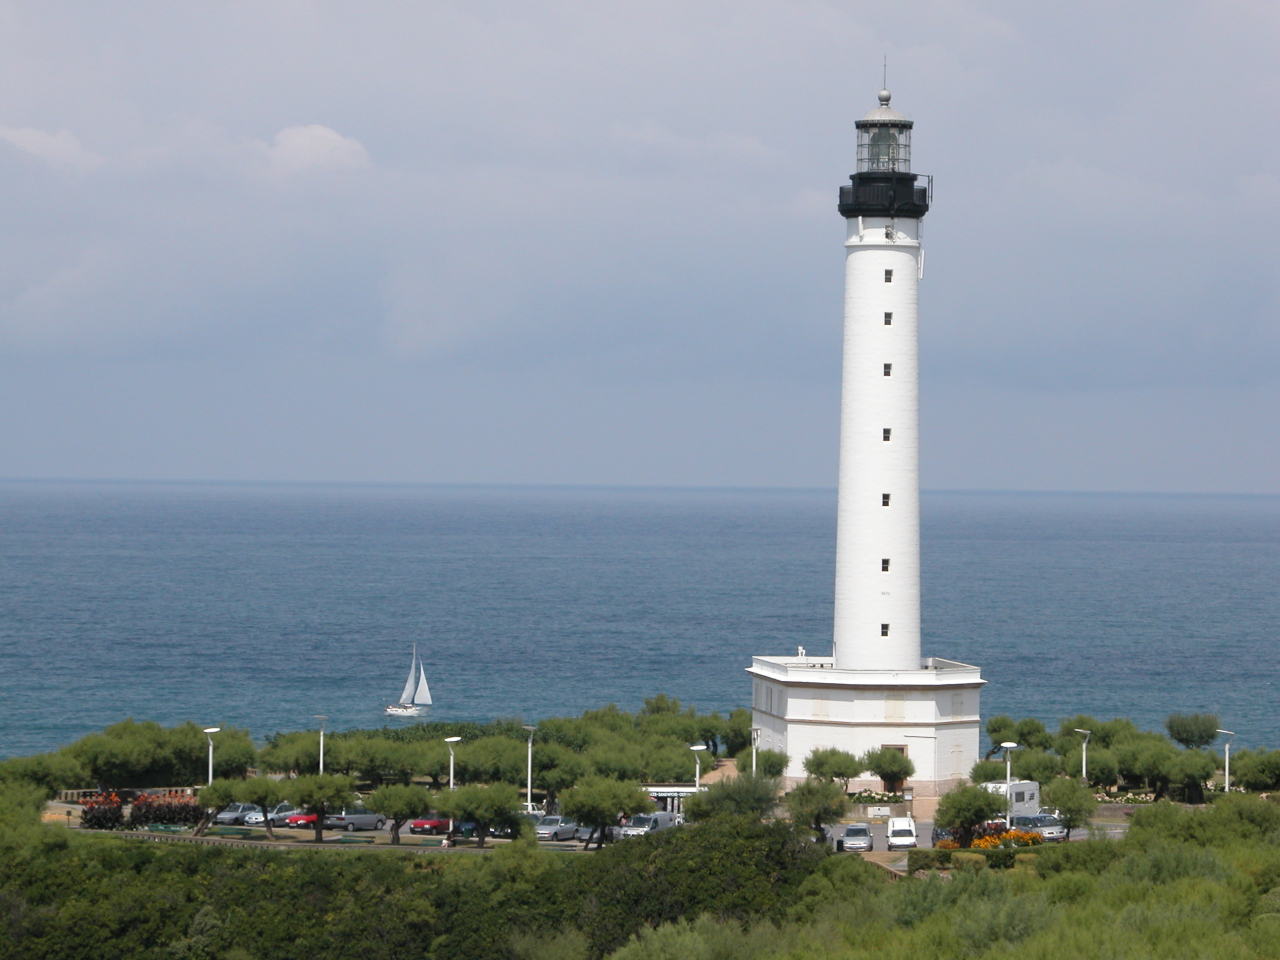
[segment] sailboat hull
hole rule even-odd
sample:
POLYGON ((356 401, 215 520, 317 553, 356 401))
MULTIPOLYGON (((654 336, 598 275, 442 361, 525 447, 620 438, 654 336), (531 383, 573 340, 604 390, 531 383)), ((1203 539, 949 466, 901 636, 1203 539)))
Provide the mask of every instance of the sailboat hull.
POLYGON ((392 704, 385 707, 385 714, 393 716, 422 716, 425 712, 425 707, 412 704, 392 704))

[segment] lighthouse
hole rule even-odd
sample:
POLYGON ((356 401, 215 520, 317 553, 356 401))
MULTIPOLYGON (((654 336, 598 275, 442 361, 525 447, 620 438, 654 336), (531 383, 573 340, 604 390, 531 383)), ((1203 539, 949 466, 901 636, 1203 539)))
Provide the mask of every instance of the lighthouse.
MULTIPOLYGON (((753 721, 761 746, 788 754, 787 780, 802 779, 804 761, 814 749, 834 747, 859 755, 885 748, 903 751, 916 769, 908 784, 915 796, 928 801, 963 780, 978 757, 981 676, 978 667, 921 654, 919 495, 919 291, 925 264, 920 228, 932 200, 932 179, 911 171, 912 120, 892 108, 890 91, 880 90, 877 106, 854 124, 857 138, 855 171, 839 190, 838 209, 846 224, 842 375, 832 657, 808 656, 801 645, 794 656, 756 656, 752 661, 753 721)), ((859 787, 881 788, 866 772, 859 787)))

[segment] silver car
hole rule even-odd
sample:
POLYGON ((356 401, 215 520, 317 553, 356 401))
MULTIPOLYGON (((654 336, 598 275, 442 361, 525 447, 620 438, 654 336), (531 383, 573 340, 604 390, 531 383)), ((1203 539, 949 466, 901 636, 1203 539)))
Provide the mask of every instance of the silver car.
POLYGON ((232 824, 238 825, 246 822, 246 817, 253 813, 261 813, 261 808, 255 805, 244 803, 231 803, 221 810, 215 817, 214 823, 223 825, 232 824))
POLYGON ((836 835, 836 849, 848 852, 862 852, 874 850, 873 840, 869 823, 859 822, 847 825, 836 835))
POLYGON ((273 827, 284 826, 287 818, 291 814, 303 812, 291 803, 286 802, 275 805, 265 816, 260 809, 255 808, 254 812, 246 814, 243 821, 246 826, 261 826, 268 821, 273 827))
POLYGON ((353 804, 341 810, 327 813, 324 822, 324 829, 344 829, 348 831, 361 830, 381 830, 385 824, 385 816, 369 810, 362 805, 353 804))
POLYGON ((1066 840, 1067 833, 1059 818, 1049 814, 1042 813, 1034 816, 1015 816, 1012 821, 1014 829, 1032 832, 1039 834, 1045 842, 1061 842, 1066 840))
POLYGON ((540 819, 535 827, 537 840, 570 840, 574 839, 578 828, 576 822, 569 818, 558 816, 545 816, 540 819))

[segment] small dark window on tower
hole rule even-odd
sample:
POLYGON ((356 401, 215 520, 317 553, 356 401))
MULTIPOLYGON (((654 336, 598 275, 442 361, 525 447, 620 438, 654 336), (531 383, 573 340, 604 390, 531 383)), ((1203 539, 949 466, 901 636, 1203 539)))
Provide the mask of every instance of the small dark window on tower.
POLYGON ((883 428, 882 435, 882 439, 885 441, 890 441, 891 437, 891 428, 883 428))
POLYGON ((890 363, 884 363, 883 366, 883 375, 887 377, 891 376, 892 364, 890 363))
POLYGON ((890 558, 882 558, 881 565, 882 572, 889 572, 890 566, 890 558))
POLYGON ((889 311, 885 311, 883 317, 884 321, 884 325, 891 325, 893 320, 893 313, 889 311))
POLYGON ((881 637, 889 637, 889 624, 885 623, 881 623, 881 637))
POLYGON ((882 506, 887 507, 890 505, 891 494, 886 492, 887 493, 882 493, 882 506))
POLYGON ((893 275, 893 269, 886 269, 884 272, 884 283, 891 283, 893 275))

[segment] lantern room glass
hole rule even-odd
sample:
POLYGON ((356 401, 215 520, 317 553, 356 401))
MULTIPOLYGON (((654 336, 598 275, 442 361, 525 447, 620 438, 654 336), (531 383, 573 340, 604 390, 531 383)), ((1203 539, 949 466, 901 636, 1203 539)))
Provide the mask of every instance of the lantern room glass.
POLYGON ((858 128, 857 163, 858 172, 882 173, 889 172, 910 172, 910 148, 911 128, 907 125, 888 123, 869 123, 858 128))

